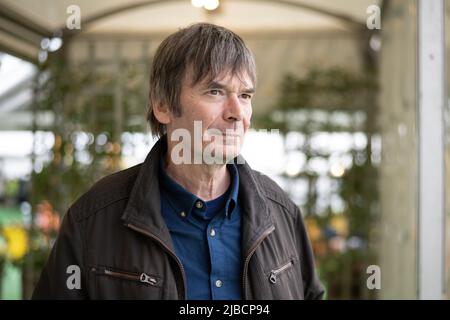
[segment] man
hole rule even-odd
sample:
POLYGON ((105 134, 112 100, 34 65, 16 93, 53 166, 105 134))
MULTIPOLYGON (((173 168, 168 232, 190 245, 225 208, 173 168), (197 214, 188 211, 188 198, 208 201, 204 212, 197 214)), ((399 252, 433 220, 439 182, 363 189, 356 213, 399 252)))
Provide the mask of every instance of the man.
POLYGON ((33 298, 135 299, 321 299, 324 292, 316 275, 313 255, 299 209, 277 185, 267 177, 251 169, 239 155, 244 136, 250 125, 252 110, 251 100, 255 91, 256 77, 254 58, 240 37, 225 28, 201 22, 179 31, 164 40, 155 54, 151 73, 148 118, 154 135, 160 138, 143 163, 102 179, 69 208, 57 240, 34 293, 33 298))

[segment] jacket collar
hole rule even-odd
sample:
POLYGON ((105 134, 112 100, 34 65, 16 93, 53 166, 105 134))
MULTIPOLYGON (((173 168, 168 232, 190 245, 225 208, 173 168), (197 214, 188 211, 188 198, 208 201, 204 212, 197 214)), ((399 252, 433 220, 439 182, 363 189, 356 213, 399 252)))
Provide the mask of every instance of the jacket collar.
POLYGON ((122 216, 122 218, 126 224, 132 224, 143 229, 157 237, 173 251, 173 246, 169 232, 160 212, 161 208, 158 169, 160 157, 166 146, 166 136, 162 136, 156 143, 150 151, 140 168, 126 207, 122 216))
POLYGON ((245 257, 252 246, 265 231, 274 225, 272 216, 267 204, 265 193, 262 185, 257 177, 260 173, 252 170, 243 157, 240 155, 235 158, 240 177, 239 194, 239 204, 242 211, 242 253, 245 257))
MULTIPOLYGON (((171 249, 174 250, 170 235, 161 213, 161 209, 159 179, 159 160, 167 145, 167 136, 163 135, 157 142, 151 150, 141 166, 137 177, 131 192, 129 200, 124 212, 122 218, 126 224, 133 224, 145 230, 158 238, 171 249)), ((234 159, 239 172, 239 203, 242 214, 242 244, 243 254, 246 254, 252 245, 266 229, 273 225, 272 218, 267 206, 263 189, 256 176, 258 174, 251 169, 241 155, 234 159)))

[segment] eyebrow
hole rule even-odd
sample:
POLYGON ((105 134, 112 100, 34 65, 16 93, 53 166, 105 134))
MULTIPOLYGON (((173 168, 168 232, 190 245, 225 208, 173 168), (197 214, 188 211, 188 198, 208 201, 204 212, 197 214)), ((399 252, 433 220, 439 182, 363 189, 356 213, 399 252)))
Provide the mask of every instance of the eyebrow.
MULTIPOLYGON (((210 81, 206 86, 206 88, 211 89, 213 88, 224 89, 228 91, 230 91, 228 87, 225 85, 219 82, 215 81, 210 81)), ((255 93, 255 89, 252 87, 248 87, 241 91, 243 92, 246 93, 255 93)))

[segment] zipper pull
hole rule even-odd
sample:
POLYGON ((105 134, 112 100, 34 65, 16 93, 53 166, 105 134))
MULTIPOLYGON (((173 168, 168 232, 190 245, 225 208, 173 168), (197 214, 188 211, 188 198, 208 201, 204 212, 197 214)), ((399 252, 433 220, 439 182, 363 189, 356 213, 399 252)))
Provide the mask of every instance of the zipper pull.
POLYGON ((270 278, 269 279, 271 283, 276 284, 277 279, 276 274, 273 270, 270 275, 270 278))
POLYGON ((148 275, 144 273, 143 272, 140 276, 140 282, 147 283, 153 285, 154 285, 158 282, 157 281, 155 278, 151 277, 148 275))

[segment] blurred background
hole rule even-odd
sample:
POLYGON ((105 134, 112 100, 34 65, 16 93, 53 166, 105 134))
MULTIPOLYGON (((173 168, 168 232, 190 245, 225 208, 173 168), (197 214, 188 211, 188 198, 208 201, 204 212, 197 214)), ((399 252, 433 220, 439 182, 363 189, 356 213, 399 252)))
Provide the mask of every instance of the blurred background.
MULTIPOLYGON (((145 120, 149 70, 155 50, 165 36, 194 22, 204 21, 226 26, 241 35, 255 55, 258 69, 258 84, 253 106, 253 123, 244 146, 243 155, 252 167, 274 178, 301 209, 312 242, 320 277, 326 288, 327 299, 414 299, 426 297, 450 298, 450 218, 450 197, 443 192, 450 189, 450 170, 427 164, 435 156, 450 164, 450 151, 443 146, 450 143, 449 98, 441 108, 422 111, 419 99, 421 84, 440 89, 446 81, 438 75, 421 82, 419 48, 421 27, 419 23, 420 0, 294 0, 290 1, 186 0, 149 1, 121 0, 0 0, 0 299, 28 299, 54 242, 62 218, 68 207, 99 178, 142 161, 154 143, 145 120), (380 266, 381 282, 378 288, 368 287, 368 267, 380 266), (437 195, 438 211, 429 212, 423 204, 430 194, 437 195), (420 133, 437 126, 444 133, 436 139, 420 133), (437 154, 430 151, 421 157, 421 145, 430 146, 437 144, 437 154), (442 121, 420 122, 429 113, 442 121), (420 177, 432 177, 437 172, 437 179, 431 184, 420 177), (431 256, 431 268, 424 263, 431 256), (437 233, 438 243, 430 236, 437 233)), ((450 3, 437 12, 426 11, 428 21, 439 21, 439 14, 445 17, 446 31, 450 31, 450 3)), ((448 35, 437 44, 447 47, 445 56, 450 58, 450 39, 448 35)), ((448 74, 450 68, 441 63, 442 72, 448 74)))

